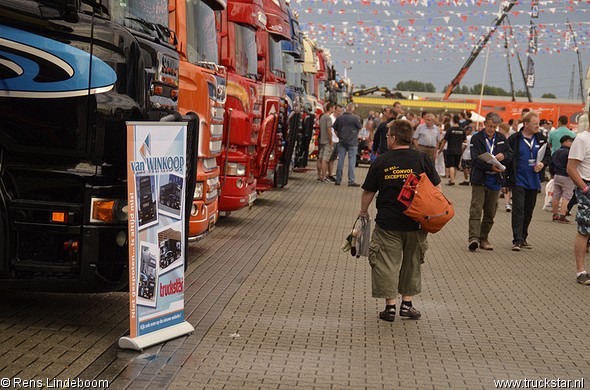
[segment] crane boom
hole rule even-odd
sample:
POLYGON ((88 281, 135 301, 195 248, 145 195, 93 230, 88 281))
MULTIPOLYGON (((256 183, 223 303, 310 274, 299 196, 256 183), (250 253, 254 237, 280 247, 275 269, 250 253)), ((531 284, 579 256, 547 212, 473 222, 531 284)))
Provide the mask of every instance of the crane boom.
POLYGON ((448 87, 443 100, 447 100, 451 94, 453 90, 460 82, 473 63, 476 59, 483 48, 497 29, 502 23, 507 14, 512 8, 516 4, 517 0, 511 0, 506 4, 504 5, 500 15, 495 19, 492 29, 488 33, 479 40, 466 62, 448 87))

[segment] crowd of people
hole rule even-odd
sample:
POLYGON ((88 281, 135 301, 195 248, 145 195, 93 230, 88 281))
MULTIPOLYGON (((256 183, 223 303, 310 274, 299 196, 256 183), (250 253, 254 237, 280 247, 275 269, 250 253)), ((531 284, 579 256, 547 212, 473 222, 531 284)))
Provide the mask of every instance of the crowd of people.
POLYGON ((387 322, 395 319, 398 294, 402 297, 399 316, 418 320, 422 314, 412 306, 412 298, 421 291, 421 265, 428 246, 426 233, 419 224, 405 215, 398 197, 407 177, 407 172, 425 173, 436 188, 442 191, 441 177, 448 177, 447 186, 455 185, 458 172, 462 171, 465 180, 457 184, 471 187, 468 230, 468 250, 494 250, 489 238, 500 199, 504 198, 506 211, 511 212, 512 248, 514 252, 533 249, 527 240, 529 227, 542 182, 551 179, 553 222, 569 223, 567 216, 574 204, 578 205, 576 217, 578 231, 574 244, 578 283, 590 285, 590 276, 585 269, 584 262, 590 235, 590 128, 578 136, 568 128, 568 118, 560 115, 556 129, 550 120, 541 119, 538 113, 524 109, 518 120, 505 122, 497 112, 488 112, 481 126, 470 119, 470 113, 439 115, 425 112, 418 116, 405 113, 398 101, 393 106, 383 108, 380 113, 371 113, 363 125, 354 114, 354 105, 348 104, 345 113, 333 119, 329 117, 333 110, 330 104, 320 122, 320 157, 323 169, 318 162, 318 181, 330 182, 330 170, 324 162, 332 156, 331 136, 339 136, 338 167, 334 182, 340 185, 345 154, 349 158, 348 185, 355 186, 354 164, 359 137, 371 140, 373 160, 362 187, 361 206, 358 216, 369 216, 368 207, 376 197, 376 225, 369 248, 369 260, 372 270, 372 297, 385 299, 386 307, 378 316, 387 322), (437 171, 437 161, 443 160, 445 169, 437 171))

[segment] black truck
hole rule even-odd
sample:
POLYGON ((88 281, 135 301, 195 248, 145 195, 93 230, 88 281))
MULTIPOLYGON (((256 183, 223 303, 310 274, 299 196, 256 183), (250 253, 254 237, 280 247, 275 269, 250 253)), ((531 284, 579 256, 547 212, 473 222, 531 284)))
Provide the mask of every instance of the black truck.
POLYGON ((159 203, 167 206, 174 209, 179 210, 181 205, 182 195, 181 191, 181 187, 178 183, 170 182, 160 187, 160 196, 159 203))
POLYGON ((160 268, 164 269, 171 265, 175 261, 180 258, 181 254, 181 241, 176 239, 168 239, 160 242, 160 268))
POLYGON ((138 292, 138 296, 139 296, 145 299, 151 299, 154 297, 156 285, 156 260, 154 255, 146 248, 142 248, 141 257, 141 263, 139 277, 138 292))
POLYGON ((175 36, 168 28, 168 0, 0 0, 0 137, 0 289, 23 289, 57 291, 117 291, 127 284, 128 277, 126 121, 155 121, 177 110, 179 61, 175 45, 175 36))
POLYGON ((138 194, 139 199, 138 206, 138 221, 140 226, 156 220, 156 204, 154 201, 154 187, 152 183, 152 176, 140 176, 138 179, 139 183, 138 194))

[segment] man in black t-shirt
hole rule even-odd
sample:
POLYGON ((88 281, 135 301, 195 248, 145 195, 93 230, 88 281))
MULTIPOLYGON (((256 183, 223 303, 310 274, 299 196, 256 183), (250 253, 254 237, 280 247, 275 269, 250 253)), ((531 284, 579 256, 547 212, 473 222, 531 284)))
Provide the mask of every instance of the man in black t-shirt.
POLYGON ((398 294, 402 294, 402 303, 400 309, 400 316, 418 319, 422 314, 412 306, 412 298, 421 292, 421 266, 427 246, 427 232, 421 229, 420 225, 403 213, 402 205, 397 199, 410 172, 421 173, 425 172, 434 185, 440 190, 440 178, 431 159, 423 152, 409 149, 413 135, 412 125, 406 120, 393 120, 388 126, 387 140, 389 151, 377 157, 370 167, 364 183, 359 216, 364 215, 369 216, 367 209, 378 191, 379 193, 376 203, 377 210, 376 225, 369 248, 369 261, 372 268, 372 297, 386 299, 386 309, 378 314, 380 318, 387 321, 394 321, 396 313, 395 305, 398 294))
POLYGON ((463 143, 466 139, 466 135, 464 130, 458 126, 459 121, 459 117, 456 113, 451 120, 451 127, 446 131, 445 136, 440 145, 438 151, 440 154, 443 150, 445 145, 448 144, 445 159, 445 165, 450 171, 450 180, 446 185, 454 185, 456 173, 460 163, 463 149, 463 143))

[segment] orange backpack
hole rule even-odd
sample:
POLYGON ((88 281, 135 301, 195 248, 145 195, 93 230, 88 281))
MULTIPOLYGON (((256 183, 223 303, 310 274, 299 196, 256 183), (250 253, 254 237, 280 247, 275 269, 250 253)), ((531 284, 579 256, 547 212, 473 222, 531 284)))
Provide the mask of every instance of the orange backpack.
POLYGON ((444 196, 432 183, 425 172, 421 174, 410 173, 398 197, 399 201, 408 208, 403 213, 419 223, 422 229, 430 233, 435 233, 442 229, 444 226, 454 215, 453 203, 444 196))

